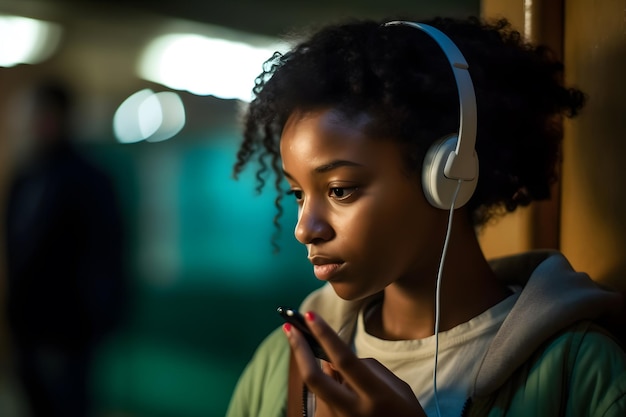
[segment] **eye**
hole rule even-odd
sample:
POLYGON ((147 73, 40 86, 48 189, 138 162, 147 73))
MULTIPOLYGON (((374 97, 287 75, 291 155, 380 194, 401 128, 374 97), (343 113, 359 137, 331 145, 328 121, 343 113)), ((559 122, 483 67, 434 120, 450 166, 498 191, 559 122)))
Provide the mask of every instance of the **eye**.
POLYGON ((330 197, 338 201, 342 201, 347 199, 351 197, 358 189, 358 187, 334 187, 330 189, 329 194, 330 197))
POLYGON ((297 202, 298 201, 302 200, 302 191, 297 189, 292 189, 286 192, 287 195, 293 195, 297 202))

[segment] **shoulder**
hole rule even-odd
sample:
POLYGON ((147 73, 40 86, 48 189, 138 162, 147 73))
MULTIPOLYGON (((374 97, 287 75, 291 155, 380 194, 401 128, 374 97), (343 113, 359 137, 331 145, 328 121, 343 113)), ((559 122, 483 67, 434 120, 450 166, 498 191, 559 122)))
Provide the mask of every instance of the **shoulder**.
POLYGON ((570 330, 572 339, 576 342, 572 345, 574 349, 570 357, 571 364, 570 368, 568 410, 588 410, 588 413, 578 413, 582 415, 621 416, 626 415, 626 354, 623 349, 610 334, 600 327, 588 322, 583 322, 570 330))
POLYGON ((349 339, 357 318, 358 312, 362 306, 367 304, 374 299, 382 296, 381 292, 359 300, 346 300, 342 299, 335 293, 333 287, 327 283, 309 294, 305 299, 300 306, 300 310, 304 312, 309 311, 315 311, 345 340, 349 339))
POLYGON ((490 395, 475 398, 469 415, 504 415, 511 416, 542 415, 566 415, 572 417, 583 417, 592 416, 615 417, 626 415, 626 356, 623 349, 608 332, 590 321, 580 321, 566 328, 544 343, 503 385, 490 395))
POLYGON ((244 375, 259 383, 273 379, 285 377, 288 367, 290 347, 283 333, 281 328, 277 328, 268 335, 261 343, 256 350, 251 360, 244 371, 244 375))
POLYGON ((239 379, 229 405, 227 416, 235 417, 266 415, 279 415, 280 411, 286 402, 286 398, 290 348, 281 328, 277 328, 266 337, 258 347, 239 379))

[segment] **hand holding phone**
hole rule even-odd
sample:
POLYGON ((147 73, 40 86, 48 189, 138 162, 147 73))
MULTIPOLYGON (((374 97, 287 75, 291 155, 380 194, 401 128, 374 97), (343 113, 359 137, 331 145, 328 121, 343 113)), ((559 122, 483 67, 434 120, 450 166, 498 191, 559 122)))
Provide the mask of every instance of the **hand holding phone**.
POLYGON ((427 417, 410 385, 405 382, 374 358, 361 358, 356 355, 350 344, 343 341, 321 316, 316 315, 313 311, 304 319, 294 310, 282 307, 277 310, 289 323, 298 328, 299 332, 289 329, 283 329, 292 350, 293 358, 304 386, 316 396, 315 415, 332 415, 353 416, 357 410, 360 416, 377 416, 381 415, 427 417), (306 340, 313 341, 320 340, 336 360, 335 363, 321 362, 310 355, 302 345, 302 338, 309 334, 316 336, 306 340))
POLYGON ((321 346, 318 341, 314 338, 306 324, 304 317, 296 310, 286 307, 279 306, 276 311, 281 315, 286 322, 291 324, 301 332, 316 357, 326 361, 330 361, 326 353, 321 346))

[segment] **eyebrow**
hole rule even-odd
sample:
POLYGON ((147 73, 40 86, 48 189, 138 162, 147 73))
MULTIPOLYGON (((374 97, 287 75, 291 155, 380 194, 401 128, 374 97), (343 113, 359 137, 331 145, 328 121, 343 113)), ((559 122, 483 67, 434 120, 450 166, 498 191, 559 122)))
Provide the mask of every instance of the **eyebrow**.
MULTIPOLYGON (((314 169, 315 173, 325 173, 341 167, 363 167, 364 165, 351 161, 345 160, 335 160, 331 162, 320 166, 319 166, 314 169)), ((287 171, 283 170, 284 175, 289 178, 294 178, 287 171)))

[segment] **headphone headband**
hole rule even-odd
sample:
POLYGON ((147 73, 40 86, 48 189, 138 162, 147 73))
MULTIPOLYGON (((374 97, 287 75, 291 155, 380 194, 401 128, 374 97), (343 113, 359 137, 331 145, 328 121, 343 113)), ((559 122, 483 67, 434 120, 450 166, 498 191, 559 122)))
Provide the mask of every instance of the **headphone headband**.
POLYGON ((460 123, 455 152, 451 153, 445 165, 444 171, 446 178, 468 181, 475 179, 478 174, 474 154, 477 125, 477 116, 475 94, 473 84, 468 69, 469 67, 463 55, 451 39, 437 28, 425 24, 406 21, 392 21, 384 24, 384 26, 408 26, 418 29, 427 34, 436 41, 445 55, 453 71, 457 87, 460 110, 460 123))

